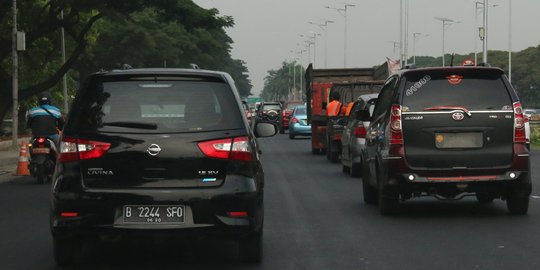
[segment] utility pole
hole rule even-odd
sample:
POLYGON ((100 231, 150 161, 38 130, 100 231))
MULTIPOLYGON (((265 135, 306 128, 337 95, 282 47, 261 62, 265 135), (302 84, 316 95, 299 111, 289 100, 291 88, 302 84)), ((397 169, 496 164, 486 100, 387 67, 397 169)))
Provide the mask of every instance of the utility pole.
POLYGON ((12 12, 13 12, 12 38, 12 72, 12 94, 13 98, 12 121, 12 148, 17 150, 18 146, 18 64, 17 41, 17 4, 16 0, 13 0, 12 12))
POLYGON ((345 3, 343 8, 338 8, 327 6, 326 7, 326 8, 331 9, 333 9, 339 12, 339 14, 343 16, 344 18, 344 57, 344 68, 347 68, 347 40, 348 27, 347 12, 349 7, 354 7, 357 5, 349 4, 345 3))
MULTIPOLYGON (((65 73, 63 77, 63 86, 64 106, 64 113, 67 114, 69 109, 68 106, 68 98, 69 100, 67 89, 67 72, 65 73)), ((62 63, 65 64, 66 60, 65 41, 64 27, 62 25, 61 30, 61 39, 62 59, 62 63)), ((63 9, 60 14, 62 21, 63 19, 63 9)))

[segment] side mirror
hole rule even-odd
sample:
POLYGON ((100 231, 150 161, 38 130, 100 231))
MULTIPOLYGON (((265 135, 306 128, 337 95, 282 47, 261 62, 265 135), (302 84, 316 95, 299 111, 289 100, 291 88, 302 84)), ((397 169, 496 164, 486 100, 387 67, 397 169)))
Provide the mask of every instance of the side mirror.
POLYGON ((269 123, 261 122, 259 122, 255 124, 254 132, 256 137, 270 137, 276 135, 278 131, 278 127, 276 125, 269 123))

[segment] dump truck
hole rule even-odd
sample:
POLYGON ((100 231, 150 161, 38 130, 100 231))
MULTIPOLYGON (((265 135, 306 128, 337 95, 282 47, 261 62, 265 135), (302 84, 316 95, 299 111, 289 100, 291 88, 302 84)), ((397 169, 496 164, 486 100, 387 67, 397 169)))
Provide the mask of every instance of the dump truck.
POLYGON ((336 163, 341 147, 332 145, 341 141, 339 128, 333 129, 331 134, 327 133, 330 120, 334 128, 334 123, 339 124, 339 117, 328 117, 326 107, 330 100, 331 93, 334 91, 340 92, 341 98, 340 102, 345 106, 354 101, 361 95, 375 92, 384 84, 384 80, 389 76, 387 64, 386 63, 378 67, 370 68, 323 69, 316 69, 310 64, 306 72, 306 86, 305 90, 307 107, 308 121, 311 125, 312 134, 311 141, 311 149, 313 154, 326 154, 331 161, 336 163), (331 150, 327 152, 330 143, 331 150))

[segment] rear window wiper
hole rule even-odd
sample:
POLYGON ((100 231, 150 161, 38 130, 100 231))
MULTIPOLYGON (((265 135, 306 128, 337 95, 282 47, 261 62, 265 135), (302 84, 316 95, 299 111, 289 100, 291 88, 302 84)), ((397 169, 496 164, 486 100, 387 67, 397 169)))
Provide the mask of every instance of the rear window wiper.
POLYGON ((468 109, 462 106, 433 106, 435 107, 424 108, 424 111, 431 111, 450 110, 458 110, 462 111, 468 115, 469 117, 472 115, 468 109))
POLYGON ((104 126, 111 126, 128 128, 143 129, 148 129, 153 130, 157 129, 157 124, 153 123, 136 122, 122 121, 118 121, 116 122, 105 122, 101 125, 104 126))

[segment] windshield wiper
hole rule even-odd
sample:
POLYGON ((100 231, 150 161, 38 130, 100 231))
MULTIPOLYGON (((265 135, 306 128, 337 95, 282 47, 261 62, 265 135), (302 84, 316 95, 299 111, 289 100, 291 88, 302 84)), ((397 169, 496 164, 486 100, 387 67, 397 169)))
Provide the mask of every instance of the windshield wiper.
POLYGON ((470 118, 472 115, 468 109, 462 106, 436 106, 434 107, 424 108, 424 111, 431 111, 450 110, 458 110, 462 111, 468 115, 470 118))
POLYGON ((119 121, 115 122, 106 122, 101 125, 106 126, 111 126, 128 128, 143 129, 149 129, 153 130, 157 129, 157 124, 153 123, 136 122, 122 121, 119 121))

